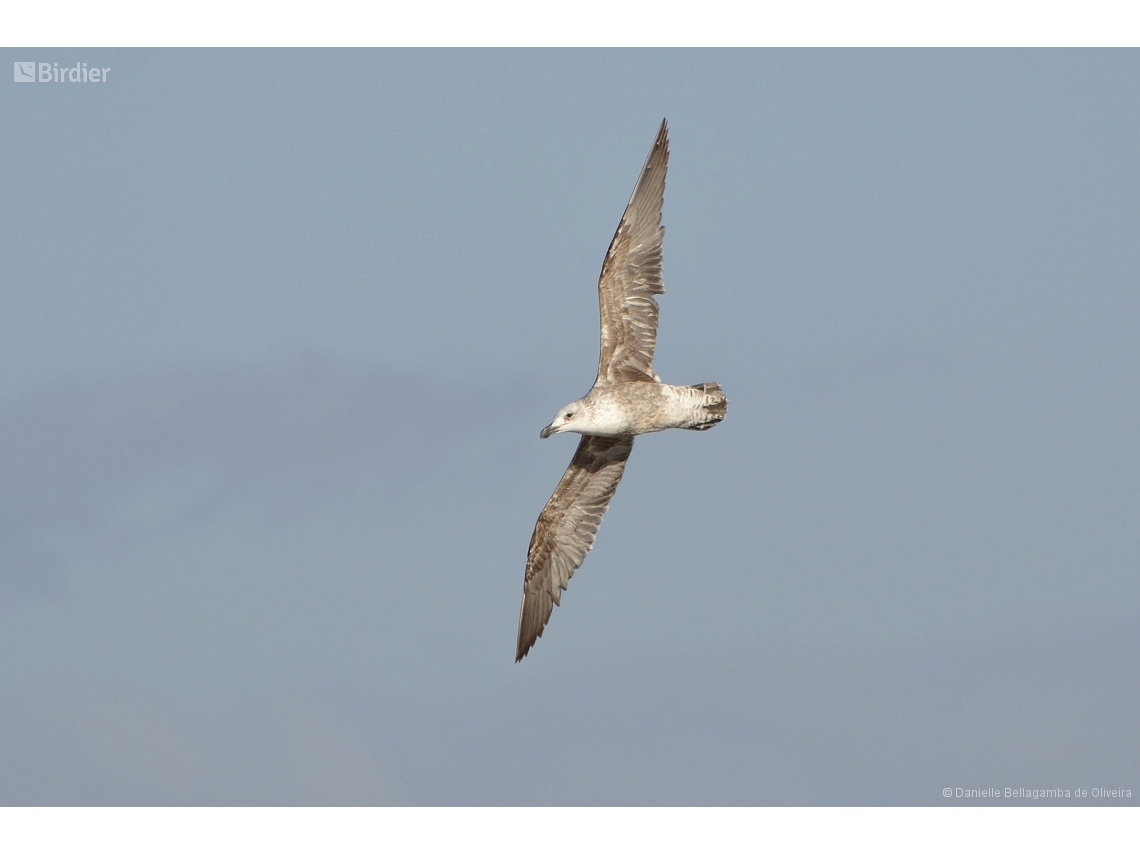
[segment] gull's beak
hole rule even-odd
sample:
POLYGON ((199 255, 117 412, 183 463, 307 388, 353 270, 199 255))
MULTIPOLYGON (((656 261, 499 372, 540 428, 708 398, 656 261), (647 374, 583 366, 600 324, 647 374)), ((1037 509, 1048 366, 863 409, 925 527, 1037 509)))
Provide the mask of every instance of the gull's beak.
POLYGON ((555 433, 553 428, 553 424, 551 424, 542 429, 540 433, 540 438, 544 439, 548 438, 555 433))

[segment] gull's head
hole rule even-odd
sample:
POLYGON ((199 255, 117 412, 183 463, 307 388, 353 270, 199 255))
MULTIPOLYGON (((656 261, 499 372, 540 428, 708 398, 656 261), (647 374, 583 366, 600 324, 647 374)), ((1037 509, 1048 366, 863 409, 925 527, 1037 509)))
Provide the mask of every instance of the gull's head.
POLYGON ((586 415, 581 401, 577 401, 562 408, 556 415, 550 424, 540 432, 540 437, 544 439, 557 433, 579 430, 584 424, 586 415))

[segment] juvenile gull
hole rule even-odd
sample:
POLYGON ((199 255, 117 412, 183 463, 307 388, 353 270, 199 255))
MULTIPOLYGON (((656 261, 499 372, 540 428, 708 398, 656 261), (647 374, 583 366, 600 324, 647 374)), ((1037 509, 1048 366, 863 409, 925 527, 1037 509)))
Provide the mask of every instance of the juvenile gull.
POLYGON ((520 661, 540 637, 569 580, 595 542, 597 530, 621 478, 636 435, 674 428, 705 431, 725 418, 728 402, 718 382, 679 387, 662 383, 652 369, 660 309, 653 295, 664 293, 661 274, 663 230, 661 216, 668 158, 668 126, 664 120, 606 255, 599 282, 601 341, 598 377, 588 395, 562 408, 540 435, 544 439, 556 433, 573 432, 583 435, 572 461, 538 519, 529 547, 515 661, 520 661))

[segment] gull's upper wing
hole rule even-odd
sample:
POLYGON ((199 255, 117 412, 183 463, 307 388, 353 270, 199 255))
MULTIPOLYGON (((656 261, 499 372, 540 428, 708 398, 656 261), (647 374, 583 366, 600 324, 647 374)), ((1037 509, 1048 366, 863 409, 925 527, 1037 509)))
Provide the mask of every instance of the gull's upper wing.
POLYGON ((597 531, 622 475, 633 444, 633 436, 608 437, 583 436, 572 461, 538 519, 529 548, 520 618, 516 660, 521 660, 541 635, 562 592, 594 543, 597 531))
POLYGON ((653 146, 607 253, 599 281, 601 339, 598 384, 609 384, 634 381, 657 381, 652 365, 655 353, 659 307, 653 295, 664 293, 662 281, 662 249, 663 231, 661 217, 669 152, 667 122, 663 121, 653 146))

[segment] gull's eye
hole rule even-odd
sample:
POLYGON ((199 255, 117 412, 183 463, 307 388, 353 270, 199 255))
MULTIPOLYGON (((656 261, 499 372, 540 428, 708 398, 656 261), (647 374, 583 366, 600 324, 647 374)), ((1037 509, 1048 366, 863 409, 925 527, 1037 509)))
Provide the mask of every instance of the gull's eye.
POLYGON ((565 418, 568 420, 574 417, 575 413, 571 411, 571 412, 566 413, 566 414, 565 418))

